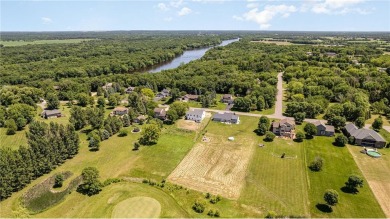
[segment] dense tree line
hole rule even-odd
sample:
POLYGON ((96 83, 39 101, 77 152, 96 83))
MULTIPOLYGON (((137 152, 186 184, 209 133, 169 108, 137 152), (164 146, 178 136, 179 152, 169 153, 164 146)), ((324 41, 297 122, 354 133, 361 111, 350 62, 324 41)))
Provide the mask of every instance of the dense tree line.
POLYGON ((28 147, 21 146, 18 150, 12 150, 9 148, 0 148, 0 201, 8 197, 14 192, 18 191, 25 187, 30 181, 44 174, 48 173, 52 170, 77 154, 79 149, 79 137, 72 125, 63 126, 52 122, 48 125, 46 123, 33 121, 29 126, 29 130, 27 133, 28 147))

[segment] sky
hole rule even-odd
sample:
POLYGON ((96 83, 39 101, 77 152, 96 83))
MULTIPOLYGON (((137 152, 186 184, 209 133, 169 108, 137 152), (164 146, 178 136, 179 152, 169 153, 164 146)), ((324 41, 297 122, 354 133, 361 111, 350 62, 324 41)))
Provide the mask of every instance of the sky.
POLYGON ((390 31, 390 0, 292 0, 286 1, 278 0, 143 0, 69 0, 65 1, 55 0, 30 0, 26 1, 12 0, 0 0, 1 14, 0 31, 88 31, 111 30, 270 30, 293 31, 390 31))

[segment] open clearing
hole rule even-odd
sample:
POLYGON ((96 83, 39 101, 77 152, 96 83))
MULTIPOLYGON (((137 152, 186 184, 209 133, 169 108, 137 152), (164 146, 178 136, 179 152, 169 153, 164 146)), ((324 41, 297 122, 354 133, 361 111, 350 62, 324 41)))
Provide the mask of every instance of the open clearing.
POLYGON ((348 145, 348 148, 357 164, 365 177, 374 194, 382 208, 388 219, 390 216, 390 174, 390 153, 389 149, 382 149, 378 152, 382 153, 382 157, 377 159, 373 158, 361 153, 362 147, 348 145))
POLYGON ((253 43, 262 43, 269 44, 284 45, 297 45, 292 43, 291 42, 283 41, 273 41, 265 40, 261 40, 259 41, 250 41, 253 43))
POLYGON ((123 201, 117 204, 114 209, 112 213, 111 218, 156 218, 160 216, 161 208, 161 206, 159 202, 155 199, 148 197, 133 197, 135 198, 130 198, 123 201))
POLYGON ((239 202, 252 206, 261 211, 265 214, 271 210, 280 214, 306 216, 310 216, 309 207, 308 186, 304 156, 304 150, 302 145, 296 143, 291 140, 287 140, 275 138, 273 142, 265 142, 261 140, 265 137, 258 137, 260 143, 265 145, 262 147, 256 146, 254 155, 249 168, 249 173, 245 179, 246 185, 242 192, 239 202), (287 157, 294 157, 290 159, 280 159, 281 153, 285 153, 287 157))
POLYGON ((243 185, 249 162, 253 152, 255 139, 248 130, 253 130, 253 122, 249 121, 254 119, 249 117, 241 117, 242 123, 237 125, 235 124, 224 124, 216 122, 210 122, 206 128, 207 133, 204 135, 213 139, 209 142, 198 142, 171 174, 168 178, 169 181, 189 188, 204 192, 209 192, 213 194, 217 194, 230 199, 238 199, 243 185), (233 141, 228 141, 228 136, 232 136, 236 139, 233 141))

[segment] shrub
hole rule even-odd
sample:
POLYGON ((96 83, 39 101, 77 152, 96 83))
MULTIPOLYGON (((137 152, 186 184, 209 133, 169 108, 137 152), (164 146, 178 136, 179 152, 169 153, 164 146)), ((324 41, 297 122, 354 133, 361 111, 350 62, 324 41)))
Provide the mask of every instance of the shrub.
POLYGON ((9 135, 14 135, 16 133, 17 127, 17 126, 14 120, 12 119, 10 119, 5 122, 5 126, 7 129, 7 130, 6 134, 9 135))
POLYGON ((335 139, 335 145, 343 147, 344 146, 348 143, 348 138, 346 136, 342 135, 338 135, 335 139))
POLYGON ((363 187, 363 179, 360 177, 356 175, 352 175, 350 176, 349 176, 348 180, 345 184, 349 191, 350 190, 352 192, 356 193, 358 192, 357 188, 359 187, 363 187))
POLYGON ((328 191, 327 189, 324 195, 324 199, 327 204, 331 206, 333 206, 337 204, 338 203, 338 199, 339 195, 338 195, 337 191, 336 191, 332 189, 328 189, 328 191))
POLYGON ((307 138, 313 138, 313 136, 317 133, 317 129, 315 125, 311 123, 307 123, 304 128, 304 130, 306 133, 307 138))
POLYGON ((208 216, 213 217, 214 215, 214 211, 213 210, 209 210, 207 214, 208 216))
POLYGON ((133 151, 134 150, 139 150, 140 144, 139 142, 135 142, 134 145, 133 151))
POLYGON ((297 132, 295 138, 296 136, 295 141, 298 142, 302 142, 305 137, 305 134, 303 132, 299 131, 297 132))
POLYGON ((216 210, 214 214, 214 217, 220 217, 220 214, 218 210, 216 210))
POLYGON ((64 179, 64 176, 61 174, 56 174, 55 178, 55 182, 54 183, 53 188, 57 188, 62 187, 64 179))
POLYGON ((265 136, 264 141, 271 142, 273 141, 276 136, 275 135, 275 134, 269 131, 267 131, 265 136))
POLYGON ((355 144, 355 137, 351 136, 348 138, 348 143, 352 145, 355 144))
POLYGON ((197 202, 196 200, 192 207, 193 210, 198 213, 203 213, 205 209, 205 204, 197 200, 197 202))
POLYGON ((317 156, 311 163, 309 166, 309 168, 313 171, 317 171, 317 172, 322 170, 323 164, 323 160, 322 158, 317 156))
POLYGON ((123 137, 128 135, 128 131, 124 129, 121 129, 119 132, 118 137, 123 137))
POLYGON ((272 211, 269 211, 265 217, 266 218, 275 218, 277 216, 276 212, 272 211))
POLYGON ((206 193, 205 197, 206 199, 210 199, 211 198, 211 194, 210 193, 206 193))

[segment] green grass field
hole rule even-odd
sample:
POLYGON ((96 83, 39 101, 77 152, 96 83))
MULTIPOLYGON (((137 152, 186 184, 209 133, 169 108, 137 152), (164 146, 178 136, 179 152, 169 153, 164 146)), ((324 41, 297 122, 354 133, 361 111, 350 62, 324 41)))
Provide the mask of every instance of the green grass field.
POLYGON ((117 204, 113 210, 111 217, 112 218, 156 218, 160 216, 161 208, 161 206, 159 202, 155 199, 148 197, 134 197, 125 200, 117 204))
MULTIPOLYGON (((221 213, 221 217, 263 217, 269 211, 274 211, 280 214, 313 217, 385 217, 369 187, 365 186, 355 195, 342 192, 342 188, 349 175, 354 173, 362 175, 351 155, 346 147, 336 147, 332 145, 333 138, 319 137, 299 143, 278 138, 270 143, 262 141, 263 137, 257 136, 253 132, 257 125, 258 118, 241 116, 241 125, 233 126, 216 123, 208 126, 204 129, 215 135, 226 136, 245 135, 252 146, 254 151, 248 168, 244 186, 241 192, 241 197, 236 201, 223 198, 221 202, 213 205, 206 200, 203 193, 169 184, 163 188, 132 182, 121 182, 105 187, 99 195, 90 197, 74 192, 68 195, 64 201, 45 211, 33 216, 36 217, 111 217, 115 205, 126 199, 139 196, 154 198, 161 204, 161 217, 206 217, 207 210, 217 210, 221 213), (326 189, 334 189, 338 191, 340 196, 340 203, 334 207, 332 213, 325 213, 317 208, 317 204, 323 204, 323 194, 326 189), (318 154, 325 160, 324 169, 320 172, 311 172, 307 166, 318 154), (191 208, 195 200, 203 200, 206 204, 206 212, 202 214, 195 213, 191 208), (287 158, 280 158, 281 153, 286 153, 287 158), (266 146, 258 147, 259 142, 266 146)), ((141 133, 130 133, 133 127, 128 127, 129 135, 125 137, 112 136, 109 140, 103 141, 98 152, 90 152, 87 146, 86 134, 81 134, 81 147, 78 155, 50 173, 35 180, 25 188, 0 203, 0 217, 25 217, 30 216, 20 204, 19 198, 31 187, 43 181, 53 174, 64 171, 72 171, 75 176, 79 175, 84 167, 93 166, 99 169, 102 181, 108 178, 118 177, 127 179, 142 178, 150 179, 159 182, 171 173, 194 145, 195 131, 180 130, 176 125, 164 126, 163 134, 157 144, 152 146, 142 146, 139 151, 132 151, 133 144, 139 137, 141 133)), ((302 130, 302 125, 297 128, 302 130)))
POLYGON ((254 205, 265 214, 269 211, 274 211, 280 214, 290 215, 309 216, 308 187, 303 147, 299 144, 294 143, 292 140, 285 140, 277 138, 272 142, 264 142, 260 139, 264 138, 259 136, 259 143, 264 144, 264 147, 255 146, 255 152, 249 169, 249 173, 246 178, 246 186, 243 190, 242 194, 240 198, 240 202, 250 205, 254 205), (280 159, 282 153, 291 158, 287 159, 280 159))
POLYGON ((305 141, 301 143, 305 151, 307 163, 308 164, 317 156, 323 157, 324 163, 323 170, 319 172, 312 172, 307 168, 309 179, 309 189, 310 209, 312 217, 330 217, 334 218, 347 217, 353 218, 362 217, 368 218, 381 217, 385 217, 385 216, 373 194, 369 187, 365 186, 359 189, 359 194, 352 194, 343 192, 342 188, 350 175, 355 174, 362 176, 362 174, 355 162, 347 147, 338 147, 331 145, 335 138, 329 137, 315 137, 314 139, 305 141), (323 196, 326 189, 335 189, 339 194, 339 203, 333 208, 333 212, 328 213, 321 210, 324 203, 323 196))
POLYGON ((24 130, 18 131, 13 135, 8 135, 6 134, 7 128, 0 128, 0 148, 9 147, 14 150, 20 148, 18 147, 22 145, 27 146, 26 130, 28 130, 28 127, 25 127, 24 130))
POLYGON ((78 43, 86 41, 94 40, 96 39, 65 39, 63 40, 45 40, 27 41, 1 41, 0 39, 0 44, 4 45, 6 47, 25 46, 28 45, 47 44, 61 44, 74 43, 78 43))

